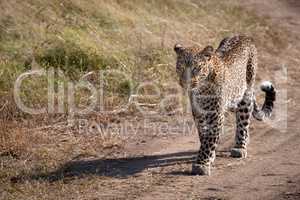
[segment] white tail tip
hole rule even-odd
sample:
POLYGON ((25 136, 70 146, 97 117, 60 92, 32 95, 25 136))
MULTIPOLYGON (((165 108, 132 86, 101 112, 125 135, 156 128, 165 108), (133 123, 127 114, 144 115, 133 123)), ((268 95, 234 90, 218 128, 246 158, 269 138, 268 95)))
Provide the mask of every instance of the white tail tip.
POLYGON ((269 81, 264 81, 260 84, 262 85, 260 86, 263 91, 267 90, 271 90, 273 87, 271 82, 269 81))

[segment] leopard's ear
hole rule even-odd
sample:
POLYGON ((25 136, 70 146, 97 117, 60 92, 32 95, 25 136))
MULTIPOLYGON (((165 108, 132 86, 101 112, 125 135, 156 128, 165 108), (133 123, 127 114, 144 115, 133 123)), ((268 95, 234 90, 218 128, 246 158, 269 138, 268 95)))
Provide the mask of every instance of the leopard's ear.
POLYGON ((178 54, 182 53, 185 49, 181 44, 175 44, 174 49, 174 51, 178 54))
POLYGON ((205 56, 212 56, 210 55, 214 52, 214 48, 213 47, 209 45, 210 46, 205 47, 202 52, 205 56))
POLYGON ((214 52, 214 48, 212 46, 208 46, 206 47, 205 47, 201 53, 202 53, 202 56, 203 54, 206 60, 210 60, 212 55, 214 52))

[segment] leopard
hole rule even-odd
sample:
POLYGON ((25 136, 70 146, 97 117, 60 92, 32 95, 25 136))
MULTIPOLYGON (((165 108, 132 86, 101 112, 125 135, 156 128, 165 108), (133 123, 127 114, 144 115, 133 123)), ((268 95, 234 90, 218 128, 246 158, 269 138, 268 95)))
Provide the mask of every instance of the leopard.
POLYGON ((200 140, 200 147, 192 167, 191 173, 194 175, 211 175, 211 169, 216 157, 216 149, 219 143, 220 137, 224 130, 224 126, 225 112, 234 112, 236 120, 235 127, 235 138, 234 145, 230 151, 231 157, 243 159, 247 157, 247 149, 249 142, 249 127, 252 117, 259 121, 264 121, 270 118, 273 112, 274 104, 276 97, 276 91, 274 85, 269 81, 262 81, 260 88, 264 94, 263 105, 259 106, 255 97, 255 80, 258 60, 257 49, 253 38, 245 35, 235 35, 224 38, 216 49, 211 45, 201 48, 198 46, 189 46, 185 47, 180 43, 175 44, 174 49, 176 56, 176 72, 181 86, 187 93, 191 107, 191 111, 193 118, 200 140))

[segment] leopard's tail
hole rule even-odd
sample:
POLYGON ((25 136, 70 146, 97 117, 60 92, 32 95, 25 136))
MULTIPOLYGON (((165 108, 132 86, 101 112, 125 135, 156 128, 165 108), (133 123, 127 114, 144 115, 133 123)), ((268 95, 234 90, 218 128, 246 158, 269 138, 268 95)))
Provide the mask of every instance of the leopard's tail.
POLYGON ((252 114, 254 118, 260 121, 262 121, 266 118, 268 118, 271 116, 274 105, 274 102, 276 98, 276 91, 273 86, 271 82, 267 81, 264 81, 261 85, 261 89, 264 93, 265 91, 265 99, 262 108, 259 108, 254 97, 254 109, 252 114))

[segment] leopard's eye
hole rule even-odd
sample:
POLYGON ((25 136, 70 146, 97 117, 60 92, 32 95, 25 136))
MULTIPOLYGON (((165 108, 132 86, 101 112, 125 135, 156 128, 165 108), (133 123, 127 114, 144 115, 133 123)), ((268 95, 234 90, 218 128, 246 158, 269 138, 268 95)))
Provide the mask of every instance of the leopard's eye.
POLYGON ((197 75, 199 73, 200 69, 199 67, 194 67, 192 70, 192 75, 197 75))

